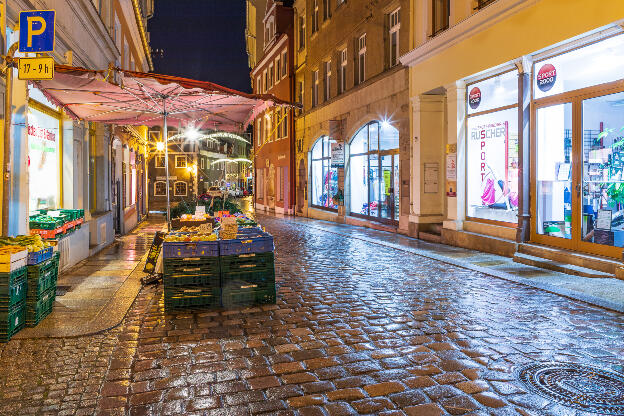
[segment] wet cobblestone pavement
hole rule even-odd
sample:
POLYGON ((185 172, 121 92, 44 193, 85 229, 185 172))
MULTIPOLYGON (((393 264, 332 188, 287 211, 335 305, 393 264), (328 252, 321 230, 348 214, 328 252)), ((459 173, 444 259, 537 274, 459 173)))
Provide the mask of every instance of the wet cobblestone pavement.
POLYGON ((275 236, 278 304, 238 310, 169 316, 163 312, 162 287, 144 287, 121 326, 96 336, 49 340, 14 340, 0 347, 0 413, 10 415, 34 414, 221 415, 272 414, 281 415, 546 415, 573 416, 590 414, 561 406, 528 392, 514 379, 514 366, 531 362, 558 361, 584 363, 622 372, 624 363, 624 315, 416 255, 264 215, 259 220, 275 236))

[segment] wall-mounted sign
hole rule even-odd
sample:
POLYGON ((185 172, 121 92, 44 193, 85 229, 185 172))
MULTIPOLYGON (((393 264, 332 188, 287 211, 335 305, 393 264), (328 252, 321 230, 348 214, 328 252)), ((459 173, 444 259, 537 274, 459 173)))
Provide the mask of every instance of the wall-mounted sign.
POLYGON ((557 72, 555 67, 551 64, 544 64, 540 69, 537 75, 537 86, 541 91, 546 92, 550 90, 555 84, 557 76, 557 72))
POLYGON ((37 57, 35 58, 19 58, 18 67, 18 78, 21 80, 35 80, 54 79, 54 59, 51 57, 37 57))
POLYGON ((438 181, 439 175, 439 163, 424 163, 424 193, 438 193, 439 187, 438 181))
MULTIPOLYGON (((166 176, 158 176, 157 175, 156 180, 161 181, 165 181, 167 180, 166 176)), ((172 181, 177 180, 177 176, 169 176, 169 180, 172 181)))
POLYGON ((344 168, 345 162, 345 147, 343 141, 338 143, 331 143, 331 167, 344 168))
POLYGON ((481 91, 478 87, 475 87, 470 90, 469 97, 469 105, 473 110, 477 108, 480 105, 482 96, 481 91))
POLYGON ((20 12, 19 21, 20 32, 19 45, 19 52, 27 53, 32 52, 53 52, 54 48, 55 32, 55 10, 33 10, 31 11, 24 11, 20 12))

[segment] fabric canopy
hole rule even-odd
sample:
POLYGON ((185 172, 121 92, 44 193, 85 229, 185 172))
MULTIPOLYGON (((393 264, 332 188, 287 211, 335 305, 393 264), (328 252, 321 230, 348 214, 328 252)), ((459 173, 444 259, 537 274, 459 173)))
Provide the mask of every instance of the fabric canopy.
POLYGON ((32 81, 52 103, 60 107, 70 116, 80 120, 110 124, 131 125, 161 126, 166 112, 168 125, 192 125, 200 129, 212 129, 233 132, 242 132, 261 112, 274 105, 292 105, 269 95, 256 95, 237 91, 209 82, 164 75, 123 70, 98 71, 62 65, 55 65, 55 75, 53 80, 32 81), (111 83, 114 73, 117 73, 117 83, 111 83))

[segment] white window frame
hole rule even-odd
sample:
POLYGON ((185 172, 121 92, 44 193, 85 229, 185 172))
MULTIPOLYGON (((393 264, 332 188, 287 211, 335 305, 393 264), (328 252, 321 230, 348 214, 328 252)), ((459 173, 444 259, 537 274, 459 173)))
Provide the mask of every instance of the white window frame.
POLYGON ((262 86, 262 79, 260 75, 256 77, 256 91, 258 94, 262 94, 263 93, 262 86))
POLYGON ((155 168, 165 168, 165 157, 163 154, 162 156, 156 155, 155 157, 154 164, 155 168), (162 160, 162 165, 161 165, 157 162, 160 160, 162 160))
POLYGON ((399 7, 389 14, 389 20, 390 24, 389 35, 389 59, 390 67, 395 66, 399 63, 400 37, 400 12, 401 8, 399 7), (396 43, 395 48, 393 51, 392 41, 393 36, 396 36, 396 43), (393 58, 393 53, 394 51, 394 61, 393 58))
POLYGON ((312 72, 312 106, 314 107, 318 105, 318 98, 319 76, 319 70, 316 70, 312 72))
POLYGON ((275 83, 276 85, 278 81, 282 79, 281 68, 281 55, 278 55, 275 59, 275 83))
POLYGON ((268 82, 267 69, 264 69, 263 72, 263 93, 266 93, 268 90, 268 82))
POLYGON ((343 48, 340 53, 341 61, 340 68, 339 91, 340 95, 346 91, 347 82, 347 62, 348 64, 347 57, 347 48, 343 48))
POLYGON ((274 84, 274 65, 272 62, 269 66, 268 72, 269 80, 268 85, 269 83, 269 88, 272 88, 274 84))
POLYGON ((260 146, 262 145, 262 131, 263 133, 262 124, 262 120, 260 116, 257 120, 257 145, 260 146))
POLYGON ((188 192, 188 183, 184 181, 176 181, 174 184, 174 196, 187 196, 188 192), (180 193, 177 192, 177 186, 175 186, 181 183, 184 184, 185 188, 184 186, 185 191, 184 194, 180 193))
POLYGON ((182 169, 187 167, 187 158, 186 156, 182 156, 176 155, 175 158, 175 168, 177 168, 182 169), (179 160, 183 160, 184 163, 183 166, 179 166, 178 161, 179 160))
POLYGON ((205 169, 205 160, 202 156, 202 158, 200 158, 200 169, 205 169))
POLYGON ((288 72, 288 60, 287 49, 283 50, 281 55, 282 71, 282 78, 286 77, 288 72))
POLYGON ((166 196, 166 182, 164 181, 155 181, 153 187, 153 195, 156 196, 166 196), (165 188, 163 193, 161 194, 160 194, 156 192, 157 186, 159 184, 165 184, 165 188))
POLYGON ((366 65, 366 32, 358 38, 358 85, 366 81, 366 76, 365 78, 366 73, 365 71, 366 65))
POLYGON ((330 59, 324 62, 324 73, 325 77, 324 82, 324 87, 325 101, 327 101, 331 99, 331 77, 332 73, 331 68, 331 59, 330 59))

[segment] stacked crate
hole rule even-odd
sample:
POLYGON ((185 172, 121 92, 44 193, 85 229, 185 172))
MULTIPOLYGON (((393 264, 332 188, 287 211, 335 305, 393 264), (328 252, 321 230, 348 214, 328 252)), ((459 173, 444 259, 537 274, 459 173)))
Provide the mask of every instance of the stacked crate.
POLYGON ((275 303, 276 297, 275 280, 274 247, 273 237, 258 228, 240 228, 237 238, 229 240, 220 240, 220 250, 222 306, 226 308, 275 303))
POLYGON ((164 302, 165 310, 169 312, 201 310, 220 306, 220 277, 219 248, 218 241, 200 241, 196 242, 163 242, 163 268, 164 302))
POLYGON ((52 311, 54 302, 56 297, 56 288, 58 276, 59 256, 58 251, 50 258, 37 264, 28 266, 28 292, 26 298, 26 324, 30 327, 35 326, 52 311))
POLYGON ((24 327, 25 321, 26 308, 25 304, 27 289, 27 267, 26 267, 28 252, 21 247, 11 247, 9 248, 4 248, 0 254, 0 342, 8 342, 12 336, 24 327))

